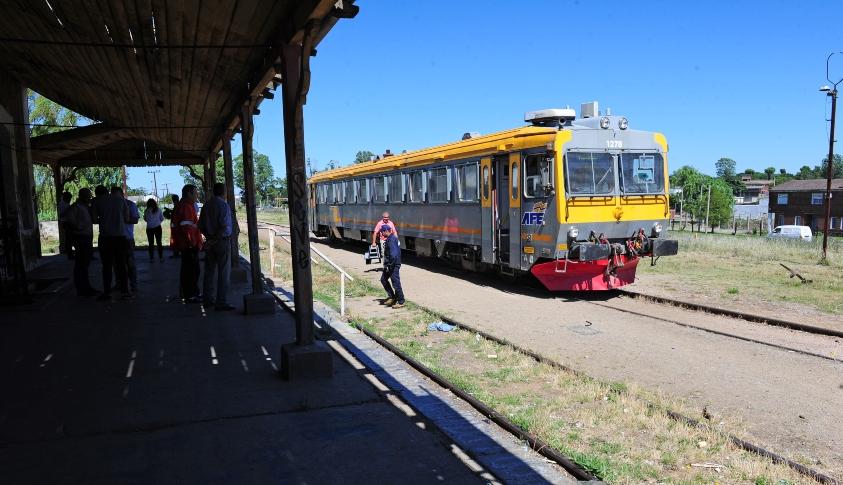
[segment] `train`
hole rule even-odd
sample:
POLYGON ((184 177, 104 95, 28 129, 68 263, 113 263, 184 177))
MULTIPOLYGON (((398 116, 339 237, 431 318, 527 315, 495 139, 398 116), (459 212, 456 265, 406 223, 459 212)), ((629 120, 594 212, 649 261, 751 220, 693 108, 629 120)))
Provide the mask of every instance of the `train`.
POLYGON ((526 112, 524 126, 486 135, 466 133, 458 141, 415 151, 385 154, 366 162, 315 173, 308 179, 309 223, 314 234, 332 239, 371 241, 373 228, 384 212, 389 212, 395 224, 402 250, 424 257, 445 259, 467 271, 490 271, 516 278, 530 273, 550 291, 595 291, 615 289, 634 282, 638 263, 648 257, 653 265, 659 257, 678 255, 678 241, 667 238, 669 215, 668 142, 662 133, 631 129, 628 117, 601 113, 596 102, 582 104, 579 118, 571 107, 526 112))

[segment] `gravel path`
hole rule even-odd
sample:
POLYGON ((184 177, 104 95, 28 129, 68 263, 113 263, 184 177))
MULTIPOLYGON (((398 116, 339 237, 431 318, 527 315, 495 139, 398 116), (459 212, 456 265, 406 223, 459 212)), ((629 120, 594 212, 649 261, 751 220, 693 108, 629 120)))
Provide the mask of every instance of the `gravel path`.
MULTIPOLYGON (((711 414, 738 418, 745 426, 745 437, 784 455, 843 477, 843 363, 680 326, 658 318, 677 320, 698 326, 843 360, 843 343, 833 338, 813 335, 625 298, 591 302, 549 293, 537 288, 528 288, 493 277, 454 270, 436 262, 406 256, 401 276, 407 298, 542 354, 601 379, 633 382, 681 397, 699 410, 706 406, 711 414), (619 307, 659 318, 622 312, 607 306, 619 307)), ((377 265, 366 266, 361 255, 365 247, 352 243, 333 247, 314 239, 318 248, 347 270, 378 282, 377 265)))

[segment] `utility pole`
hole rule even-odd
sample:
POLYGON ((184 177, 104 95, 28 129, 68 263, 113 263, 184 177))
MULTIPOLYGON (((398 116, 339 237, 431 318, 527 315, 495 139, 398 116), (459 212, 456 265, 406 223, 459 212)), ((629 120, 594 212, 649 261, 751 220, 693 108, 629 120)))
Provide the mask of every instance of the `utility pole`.
POLYGON ((159 170, 152 170, 147 172, 153 174, 153 181, 154 193, 155 197, 158 201, 159 197, 158 198, 157 184, 157 179, 156 175, 161 171, 159 170))
POLYGON ((711 195, 711 186, 710 184, 708 190, 707 207, 706 214, 706 218, 705 222, 707 229, 710 229, 709 222, 710 207, 711 195))
POLYGON ((829 73, 829 62, 831 57, 835 54, 841 54, 842 52, 833 52, 827 58, 827 64, 826 69, 827 75, 827 79, 832 85, 831 87, 827 86, 820 87, 820 91, 825 93, 831 97, 832 101, 829 142, 829 151, 827 161, 827 184, 825 198, 826 209, 825 214, 823 237, 823 260, 827 262, 827 256, 828 238, 830 227, 832 196, 831 188, 833 173, 833 159, 834 153, 835 131, 836 103, 838 93, 837 89, 837 85, 843 82, 843 78, 835 82, 831 81, 829 73))
POLYGON ((162 184, 164 188, 164 192, 163 196, 165 197, 170 193, 168 188, 170 184, 166 183, 162 183, 162 184))

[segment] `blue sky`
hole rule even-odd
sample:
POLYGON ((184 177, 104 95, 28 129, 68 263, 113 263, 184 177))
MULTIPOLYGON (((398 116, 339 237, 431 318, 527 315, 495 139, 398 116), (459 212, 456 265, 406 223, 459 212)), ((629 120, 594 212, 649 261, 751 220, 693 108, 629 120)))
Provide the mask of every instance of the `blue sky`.
MULTIPOLYGON (((313 77, 305 111, 306 152, 318 169, 333 160, 349 164, 358 150, 400 152, 457 140, 466 131, 489 133, 522 125, 524 111, 552 107, 576 107, 591 99, 629 118, 631 128, 664 132, 669 140, 671 168, 687 164, 713 174, 715 161, 723 155, 737 160, 737 169, 774 167, 797 171, 802 164, 817 165, 827 152, 830 103, 817 88, 826 83, 825 58, 831 51, 843 51, 843 2, 697 2, 535 1, 357 0, 361 11, 354 20, 341 20, 320 45, 311 65, 313 77)), ((264 103, 256 120, 255 149, 269 155, 278 175, 284 175, 283 127, 280 96, 264 103)), ((130 186, 151 187, 151 176, 143 169, 130 169, 130 186)), ((164 168, 158 181, 181 185, 177 168, 164 168)), ((832 59, 832 77, 843 78, 843 54, 832 59)), ((241 151, 239 138, 233 144, 235 155, 241 151)))

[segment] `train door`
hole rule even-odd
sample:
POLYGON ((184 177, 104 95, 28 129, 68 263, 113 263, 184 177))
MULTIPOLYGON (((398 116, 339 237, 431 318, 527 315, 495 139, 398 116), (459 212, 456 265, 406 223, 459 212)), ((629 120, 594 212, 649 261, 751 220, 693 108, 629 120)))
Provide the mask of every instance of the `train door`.
POLYGON ((493 159, 494 176, 493 195, 493 209, 495 232, 495 237, 496 263, 504 263, 508 264, 510 254, 510 226, 509 219, 510 215, 509 170, 509 159, 507 155, 497 156, 493 159))
POLYGON ((511 268, 520 268, 521 240, 521 196, 520 165, 520 153, 516 152, 509 154, 509 213, 509 255, 509 259, 508 263, 511 268))
POLYGON ((494 193, 492 189, 492 162, 491 158, 483 158, 480 164, 481 176, 481 258, 483 263, 495 263, 495 233, 493 209, 492 210, 494 193))

